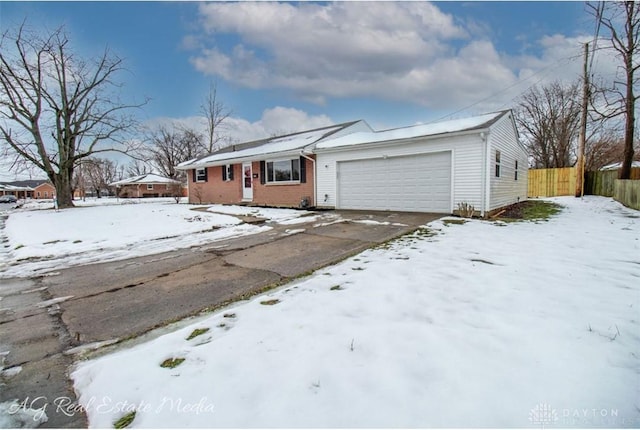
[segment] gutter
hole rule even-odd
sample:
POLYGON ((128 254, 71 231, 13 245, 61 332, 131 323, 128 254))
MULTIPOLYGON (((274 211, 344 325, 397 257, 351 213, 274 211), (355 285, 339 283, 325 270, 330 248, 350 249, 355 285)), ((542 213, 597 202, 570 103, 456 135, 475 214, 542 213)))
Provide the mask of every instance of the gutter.
POLYGON ((299 155, 301 151, 299 148, 298 149, 274 153, 255 154, 247 156, 239 157, 200 163, 195 162, 191 164, 182 166, 175 166, 176 170, 184 171, 202 168, 222 166, 230 164, 238 164, 240 163, 261 160, 269 161, 299 155))

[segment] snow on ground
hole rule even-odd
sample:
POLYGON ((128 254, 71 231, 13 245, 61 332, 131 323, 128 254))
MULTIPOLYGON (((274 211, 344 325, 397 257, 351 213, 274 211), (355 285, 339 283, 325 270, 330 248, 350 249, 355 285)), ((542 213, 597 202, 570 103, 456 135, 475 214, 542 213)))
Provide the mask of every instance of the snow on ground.
MULTIPOLYGON (((231 215, 202 211, 193 211, 193 206, 175 203, 174 199, 125 199, 103 198, 76 202, 77 208, 54 211, 51 200, 29 201, 21 208, 11 211, 0 234, 8 240, 1 256, 0 278, 30 276, 70 266, 109 261, 154 254, 205 244, 222 239, 266 231, 272 227, 246 224, 232 214, 248 210, 245 208, 220 205, 219 210, 225 210, 231 215)), ((289 220, 305 215, 304 211, 273 209, 261 209, 256 212, 262 217, 272 221, 289 220)))
POLYGON ((436 220, 425 229, 354 257, 253 300, 237 304, 202 321, 150 341, 79 364, 72 374, 80 401, 87 411, 91 427, 109 427, 129 411, 137 411, 132 427, 304 427, 640 427, 640 331, 638 315, 640 301, 640 214, 603 197, 553 199, 564 206, 562 213, 545 222, 498 223, 473 220, 462 225, 436 220), (184 362, 172 369, 159 367, 163 360, 185 358, 184 362), (209 329, 206 333, 186 341, 193 329, 209 329))
POLYGON ((213 205, 208 205, 207 210, 211 212, 234 215, 249 216, 268 219, 283 224, 287 222, 290 223, 294 220, 300 217, 305 217, 313 213, 307 211, 294 209, 273 208, 251 207, 247 206, 223 205, 215 204, 213 205))

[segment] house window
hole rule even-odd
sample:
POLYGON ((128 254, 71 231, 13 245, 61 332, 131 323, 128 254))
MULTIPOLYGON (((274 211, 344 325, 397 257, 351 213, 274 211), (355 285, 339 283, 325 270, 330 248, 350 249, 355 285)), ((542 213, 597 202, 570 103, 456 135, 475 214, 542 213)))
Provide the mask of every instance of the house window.
POLYGON ((514 177, 515 181, 519 180, 518 179, 518 160, 515 160, 515 168, 514 172, 515 170, 514 177))
POLYGON ((153 184, 147 184, 147 190, 153 190, 154 188, 153 184))
POLYGON ((229 164, 230 165, 223 165, 222 168, 222 177, 223 181, 232 181, 233 179, 233 165, 229 164))
POLYGON ((297 159, 276 161, 266 163, 267 171, 267 182, 283 182, 300 181, 300 160, 296 158, 297 159))
POLYGON ((36 193, 36 197, 39 198, 41 197, 41 195, 40 191, 37 191, 36 193))
POLYGON ((46 190, 44 193, 44 198, 48 198, 48 193, 46 190))
POLYGON ((206 168, 197 168, 199 169, 195 169, 195 174, 196 182, 205 182, 207 181, 207 177, 206 168))
POLYGON ((496 151, 495 160, 495 177, 500 177, 501 161, 501 153, 500 151, 496 151))

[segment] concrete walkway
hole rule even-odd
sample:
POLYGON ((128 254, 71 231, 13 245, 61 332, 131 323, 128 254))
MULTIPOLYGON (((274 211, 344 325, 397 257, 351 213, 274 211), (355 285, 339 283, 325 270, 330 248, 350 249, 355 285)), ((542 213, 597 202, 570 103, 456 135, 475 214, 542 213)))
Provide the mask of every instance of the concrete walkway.
POLYGON ((289 226, 269 224, 273 229, 259 234, 215 242, 207 246, 121 261, 63 269, 55 275, 23 280, 2 280, 0 320, 0 352, 10 351, 5 356, 5 367, 22 366, 22 371, 15 376, 2 378, 0 392, 0 403, 13 399, 35 401, 33 408, 45 407, 49 420, 40 427, 87 427, 86 418, 82 412, 64 410, 58 404, 77 401, 67 371, 77 357, 73 355, 74 348, 96 342, 113 341, 134 337, 183 318, 221 307, 231 302, 285 283, 299 276, 346 258, 370 247, 412 231, 439 216, 427 214, 334 211, 319 213, 322 219, 289 226))

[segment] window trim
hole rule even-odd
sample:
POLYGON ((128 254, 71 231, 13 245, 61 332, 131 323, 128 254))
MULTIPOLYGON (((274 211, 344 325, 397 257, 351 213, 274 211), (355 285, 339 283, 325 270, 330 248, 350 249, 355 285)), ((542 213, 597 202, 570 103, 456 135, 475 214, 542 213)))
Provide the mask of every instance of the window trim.
POLYGON ((265 161, 265 185, 298 184, 302 183, 301 176, 300 159, 297 157, 292 158, 288 157, 289 158, 284 158, 268 160, 265 161), (289 162, 291 177, 294 177, 294 172, 293 163, 297 161, 297 179, 281 180, 275 180, 275 173, 273 170, 273 164, 279 162, 289 162), (270 164, 271 166, 271 172, 273 179, 270 178, 270 164))
POLYGON ((147 184, 146 183, 147 187, 146 189, 149 191, 155 190, 154 189, 154 185, 152 184, 147 184))
POLYGON ((514 180, 517 181, 518 181, 518 160, 515 160, 514 176, 514 180))
POLYGON ((234 180, 234 173, 233 164, 226 164, 221 166, 222 168, 222 173, 223 181, 226 182, 230 182, 234 180))
POLYGON ((495 156, 495 175, 496 179, 501 177, 501 151, 497 150, 496 149, 495 156))

